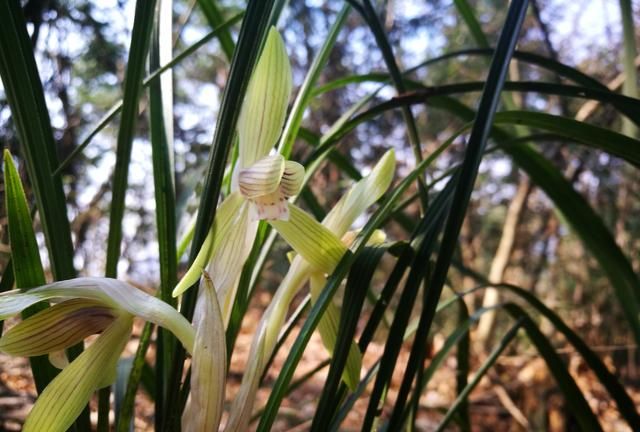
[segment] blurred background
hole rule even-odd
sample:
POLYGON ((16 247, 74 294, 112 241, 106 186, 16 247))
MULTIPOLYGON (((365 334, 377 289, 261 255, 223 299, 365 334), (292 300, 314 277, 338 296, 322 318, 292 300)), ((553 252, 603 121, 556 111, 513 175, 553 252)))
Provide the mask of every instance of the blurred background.
MULTIPOLYGON (((638 351, 621 311, 599 266, 569 229, 544 195, 499 150, 485 156, 463 229, 457 259, 475 272, 524 287, 561 315, 618 374, 633 397, 640 403, 638 351)), ((85 140, 102 117, 121 99, 135 1, 28 0, 23 5, 62 161, 85 140)), ((531 4, 517 48, 552 58, 588 73, 613 89, 621 87, 622 32, 618 0, 534 0, 531 4)), ((214 38, 173 68, 175 162, 179 225, 183 233, 195 210, 230 61, 219 41, 214 38)), ((545 366, 523 340, 505 356, 472 395, 472 414, 483 423, 477 430, 566 430, 562 398, 545 366)), ((540 148, 597 210, 638 273, 640 268, 640 179, 637 169, 605 154, 548 140, 540 148)), ((104 274, 111 176, 114 168, 118 117, 62 170, 75 246, 74 264, 81 275, 95 276, 104 274)), ((402 70, 448 52, 478 46, 450 0, 387 0, 377 5, 402 70)), ((159 279, 151 157, 144 93, 132 156, 119 275, 152 292, 159 279)), ((299 86, 341 7, 342 1, 297 0, 289 2, 280 23, 294 71, 294 87, 299 86)), ((359 127, 340 141, 337 149, 365 172, 387 148, 394 147, 399 160, 398 177, 406 174, 416 165, 399 109, 359 127)), ((321 84, 346 75, 387 71, 371 32, 357 14, 351 14, 320 77, 321 84)), ((17 430, 34 396, 25 361, 0 355, 0 430, 17 430)), ((538 94, 512 93, 518 107, 573 117, 618 130, 620 117, 605 106, 538 94)), ((348 109, 380 86, 372 83, 356 83, 314 99, 302 124, 311 131, 323 133, 348 109)), ((543 323, 542 329, 557 345, 582 391, 609 431, 626 430, 605 391, 596 383, 574 352, 543 323)), ((427 85, 484 80, 487 68, 486 57, 467 56, 421 68, 409 76, 427 85)), ((182 51, 210 32, 211 25, 196 0, 174 0, 174 54, 182 51)), ((426 156, 463 123, 445 113, 414 106, 426 156)), ((311 186, 321 206, 328 209, 339 197, 346 178, 332 165, 326 164, 315 177, 311 186)), ((509 2, 500 0, 472 0, 472 5, 492 46, 497 39, 509 2)), ((431 384, 424 401, 435 411, 455 399, 455 368, 443 368, 431 384)), ((282 243, 264 272, 263 289, 253 302, 257 310, 265 306, 287 267, 282 243)), ((0 84, 0 145, 19 155, 18 140, 4 92, 0 84)), ((514 60, 509 74, 512 81, 557 81, 550 72, 514 60)), ((461 159, 465 140, 461 138, 427 175, 434 180, 461 159)), ((0 269, 6 265, 9 250, 4 207, 0 209, 0 269)), ((460 291, 477 285, 471 277, 452 271, 450 284, 460 291)), ((315 400, 312 381, 304 385, 292 411, 315 400)), ((245 8, 244 1, 218 1, 228 18, 245 8)), ((306 143, 298 141, 291 159, 301 161, 312 151, 306 143)), ((387 227, 389 239, 406 239, 407 233, 400 223, 387 227)), ((382 101, 396 95, 392 87, 383 87, 374 97, 382 101)), ((483 291, 467 302, 472 311, 483 303, 483 291)), ((461 100, 474 107, 478 93, 461 96, 461 100)), ((431 342, 433 351, 442 345, 443 337, 437 332, 431 342)), ((249 322, 238 341, 249 343, 251 326, 249 322)), ((143 417, 135 423, 142 431, 148 424, 143 417)), ((406 212, 417 216, 419 209, 413 203, 406 212)), ((290 412, 292 418, 286 429, 296 424, 296 412, 290 412)), ((43 237, 40 233, 43 258, 47 263, 43 237)), ((477 346, 477 357, 482 358, 483 346, 477 346)), ((316 340, 317 355, 324 355, 316 340)), ((237 37, 238 25, 230 32, 237 37)), ((259 316, 249 313, 247 321, 259 316)))

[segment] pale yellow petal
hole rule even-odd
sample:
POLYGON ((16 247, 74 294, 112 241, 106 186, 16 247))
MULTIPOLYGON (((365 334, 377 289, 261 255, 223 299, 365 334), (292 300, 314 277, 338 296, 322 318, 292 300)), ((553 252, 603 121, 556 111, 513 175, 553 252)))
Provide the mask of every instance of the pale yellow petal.
POLYGON ((196 341, 193 353, 190 395, 182 417, 182 431, 189 432, 217 431, 219 426, 223 410, 226 370, 226 353, 225 330, 220 309, 215 291, 209 278, 206 274, 199 290, 194 317, 194 325, 196 329, 196 341))
POLYGON ((174 289, 172 294, 175 298, 180 295, 199 280, 215 252, 220 245, 231 228, 240 229, 244 229, 237 226, 238 213, 245 200, 240 193, 231 193, 220 205, 217 210, 215 219, 201 248, 196 258, 186 273, 174 289))
POLYGON ((288 198, 296 195, 300 192, 304 179, 305 170, 301 164, 293 161, 286 161, 285 168, 280 185, 280 189, 286 198, 288 198))
POLYGON ((324 219, 322 224, 335 234, 340 237, 344 235, 354 222, 358 216, 379 199, 389 187, 393 178, 395 167, 395 155, 393 150, 388 150, 381 159, 375 166, 370 174, 352 186, 349 190, 339 201, 324 219))
POLYGON ((93 393, 105 383, 105 377, 114 377, 116 364, 125 345, 129 338, 132 325, 132 316, 123 315, 113 322, 96 341, 67 367, 49 384, 38 398, 23 427, 23 432, 64 432, 70 427, 89 401, 93 393))
POLYGON ((292 77, 290 64, 284 44, 280 35, 275 28, 271 28, 269 32, 263 49, 249 83, 238 121, 239 147, 239 160, 241 168, 246 168, 269 153, 280 135, 283 127, 292 87, 292 77))
POLYGON ((312 267, 319 271, 326 273, 331 273, 339 261, 347 250, 343 243, 330 231, 305 212, 296 206, 289 203, 289 207, 290 217, 289 221, 270 221, 270 223, 296 252, 302 256, 312 267))
MULTIPOLYGON (((220 242, 215 251, 207 268, 208 273, 212 280, 218 295, 218 301, 221 306, 234 301, 236 284, 241 273, 245 262, 249 255, 257 232, 258 223, 249 220, 249 203, 245 201, 233 218, 229 229, 220 233, 220 242)), ((229 319, 229 313, 224 316, 225 324, 229 319)))
POLYGON ((238 181, 240 192, 247 198, 253 198, 275 192, 285 171, 285 161, 282 155, 265 156, 250 166, 239 171, 238 181))
POLYGON ((0 295, 0 316, 11 316, 31 305, 41 301, 59 298, 64 299, 71 299, 75 298, 93 300, 113 309, 125 311, 132 315, 137 316, 163 327, 172 332, 181 342, 187 351, 192 352, 195 333, 190 323, 178 311, 168 304, 122 281, 109 278, 83 277, 53 283, 34 288, 25 293, 13 293, 0 295))
POLYGON ((117 315, 114 310, 95 300, 73 299, 61 303, 48 308, 17 324, 4 334, 0 340, 0 351, 16 356, 37 356, 47 354, 51 352, 63 350, 80 342, 90 335, 101 332, 115 320, 117 315))

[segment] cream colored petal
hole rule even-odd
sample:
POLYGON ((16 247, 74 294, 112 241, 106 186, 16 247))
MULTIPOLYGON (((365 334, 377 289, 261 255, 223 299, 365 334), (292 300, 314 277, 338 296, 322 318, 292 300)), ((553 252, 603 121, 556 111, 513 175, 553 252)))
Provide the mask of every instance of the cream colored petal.
POLYGON ((237 225, 238 213, 245 200, 240 193, 231 193, 220 205, 217 210, 215 219, 203 244, 196 258, 186 273, 173 290, 172 294, 175 298, 180 295, 200 279, 203 270, 205 270, 212 257, 231 229, 245 229, 237 225))
POLYGON ((94 300, 72 299, 50 307, 17 324, 4 334, 0 340, 0 351, 16 356, 37 356, 63 350, 80 342, 90 335, 101 332, 116 319, 117 312, 101 303, 94 300))
POLYGON ((168 329, 179 339, 187 351, 191 353, 193 348, 195 333, 191 325, 176 309, 164 302, 124 282, 115 279, 90 277, 84 277, 57 282, 32 289, 25 293, 15 293, 0 295, 0 318, 5 318, 16 314, 31 305, 41 301, 58 298, 63 299, 79 298, 97 301, 108 307, 118 310, 122 310, 168 329))
MULTIPOLYGON (((236 284, 241 273, 245 262, 249 255, 257 232, 258 223, 249 221, 249 203, 245 201, 233 219, 230 228, 225 232, 221 234, 221 240, 207 268, 209 274, 217 291, 219 304, 223 305, 234 302, 230 297, 234 297, 236 284)), ((227 313, 224 317, 225 324, 230 319, 227 313)))
POLYGON ((351 187, 349 191, 344 195, 324 219, 322 224, 339 237, 343 236, 351 226, 359 215, 380 198, 388 188, 392 181, 395 169, 395 155, 393 150, 389 150, 383 156, 373 169, 371 173, 351 187))
POLYGON ((292 87, 292 79, 290 63, 284 44, 277 30, 272 27, 269 32, 262 52, 259 58, 249 83, 238 122, 239 146, 239 160, 241 168, 246 168, 269 153, 280 135, 283 127, 292 87))
POLYGON ((60 351, 56 351, 49 353, 48 357, 51 364, 58 369, 63 369, 69 365, 69 360, 65 350, 60 351))
POLYGON ((115 370, 117 362, 125 345, 129 338, 132 326, 132 317, 126 314, 116 320, 98 337, 94 343, 81 354, 50 383, 36 401, 23 427, 23 432, 64 432, 70 427, 89 401, 95 390, 99 388, 105 384, 105 377, 115 377, 115 370))
POLYGON ((285 167, 280 186, 280 190, 287 199, 298 194, 303 184, 305 171, 302 165, 293 161, 286 161, 285 167))
POLYGON ((251 220, 259 220, 272 221, 277 220, 284 221, 288 221, 290 217, 289 207, 284 195, 279 190, 270 194, 258 197, 251 201, 253 208, 251 218, 251 220))
POLYGON ((285 161, 282 155, 278 155, 267 156, 259 160, 247 168, 241 169, 238 177, 239 189, 243 196, 247 198, 253 198, 275 192, 285 171, 285 161))

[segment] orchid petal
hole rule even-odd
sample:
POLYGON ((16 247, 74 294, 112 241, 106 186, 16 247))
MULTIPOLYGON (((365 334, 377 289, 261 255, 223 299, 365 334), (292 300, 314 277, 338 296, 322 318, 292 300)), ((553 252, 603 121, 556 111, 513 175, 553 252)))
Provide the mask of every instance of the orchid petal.
POLYGON ((223 308, 223 315, 225 324, 229 320, 237 283, 245 262, 251 251, 257 230, 258 223, 249 220, 249 203, 244 202, 232 219, 231 224, 224 233, 220 235, 221 239, 220 244, 216 245, 216 249, 207 268, 208 273, 211 277, 218 296, 218 302, 223 308))
POLYGON ((124 315, 115 320, 96 340, 93 344, 82 353, 47 386, 37 400, 23 427, 23 432, 34 432, 47 431, 52 432, 65 431, 70 427, 89 401, 94 391, 106 384, 106 378, 114 378, 117 361, 125 345, 129 338, 132 326, 132 316, 124 315))
POLYGON ((295 251, 308 261, 311 266, 319 271, 326 273, 331 273, 347 249, 339 238, 305 212, 289 202, 290 220, 287 222, 277 220, 269 222, 280 234, 295 251))
POLYGON ((69 361, 65 349, 60 351, 55 351, 48 354, 48 359, 51 364, 58 369, 63 369, 69 365, 69 361))
POLYGON ((395 169, 395 156, 393 148, 385 153, 381 159, 375 166, 370 174, 352 186, 348 192, 342 197, 325 218, 323 221, 323 225, 336 235, 342 237, 352 225, 358 216, 379 199, 388 188, 392 181, 395 169))
POLYGON ((0 350, 15 356, 36 356, 62 350, 74 345, 91 335, 101 332, 115 320, 117 315, 114 310, 94 300, 73 299, 53 306, 44 310, 17 324, 4 334, 0 340, 0 350))
POLYGON ((252 210, 251 219, 253 221, 265 220, 266 221, 273 221, 277 220, 284 221, 288 221, 290 217, 288 204, 282 192, 278 191, 270 194, 259 197, 251 201, 252 210))
POLYGON ((224 239, 232 229, 244 229, 233 225, 237 224, 238 211, 245 201, 240 193, 232 193, 226 198, 218 208, 214 222, 196 258, 186 273, 174 289, 172 293, 173 297, 179 296, 198 281, 210 260, 224 239))
POLYGON ((252 350, 242 379, 242 383, 234 399, 227 423, 224 429, 225 432, 243 432, 249 430, 249 425, 256 394, 258 390, 262 373, 264 369, 264 360, 266 352, 264 338, 257 338, 258 344, 254 353, 254 346, 252 346, 252 350))
POLYGON ((283 127, 292 86, 292 77, 290 64, 284 44, 278 31, 272 27, 269 32, 262 52, 251 77, 238 121, 239 147, 239 156, 240 168, 246 168, 269 153, 280 135, 283 127))
POLYGON ((230 412, 228 421, 225 428, 225 432, 243 432, 249 429, 248 427, 260 379, 264 371, 266 359, 270 358, 275 348, 281 329, 286 318, 288 307, 294 297, 304 285, 311 270, 309 264, 298 255, 293 261, 291 266, 274 297, 262 317, 251 346, 248 363, 245 370, 240 388, 233 401, 230 412))
POLYGON ((213 431, 218 430, 223 410, 226 370, 226 353, 225 330, 221 312, 213 285, 206 273, 198 295, 194 317, 194 325, 196 329, 196 337, 191 368, 191 389, 189 398, 182 417, 182 430, 187 432, 213 431))
MULTIPOLYGON (((318 324, 318 329, 325 347, 331 356, 333 354, 337 339, 340 316, 340 310, 332 300, 328 305, 318 324)), ((352 341, 345 366, 342 375, 343 380, 352 391, 358 386, 360 379, 360 374, 362 363, 362 355, 356 343, 352 341)), ((326 278, 322 275, 317 273, 310 276, 310 291, 312 304, 315 304, 323 289, 326 283, 326 278)))
POLYGON ((181 314, 168 304, 124 282, 114 279, 106 278, 84 277, 57 282, 39 287, 24 293, 13 293, 0 295, 0 320, 14 315, 30 305, 46 300, 58 298, 65 299, 79 298, 97 301, 109 307, 122 310, 165 328, 172 332, 181 342, 188 352, 192 352, 195 334, 191 325, 181 314))
POLYGON ((284 171, 280 185, 280 189, 283 194, 287 198, 297 195, 300 191, 304 180, 305 169, 302 165, 293 161, 286 161, 284 171))
POLYGON ((257 161, 249 167, 240 170, 238 179, 240 191, 245 197, 250 199, 275 192, 285 171, 285 161, 282 155, 278 154, 277 155, 267 156, 257 161))

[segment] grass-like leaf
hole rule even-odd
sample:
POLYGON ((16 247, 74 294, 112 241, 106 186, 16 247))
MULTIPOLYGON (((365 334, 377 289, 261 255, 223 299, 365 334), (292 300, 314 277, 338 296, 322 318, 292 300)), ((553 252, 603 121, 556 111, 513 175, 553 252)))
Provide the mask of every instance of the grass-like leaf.
POLYGON ((133 139, 135 135, 138 116, 138 108, 142 87, 142 81, 153 22, 156 0, 137 0, 127 67, 124 82, 124 88, 123 105, 117 141, 116 160, 113 177, 112 196, 110 212, 109 229, 105 269, 105 276, 110 277, 116 277, 118 262, 121 254, 122 222, 125 209, 125 197, 128 184, 128 175, 133 139))
POLYGON ((73 249, 62 184, 59 178, 52 178, 52 170, 58 165, 55 142, 43 91, 20 3, 16 0, 0 1, 0 74, 21 144, 21 151, 25 161, 46 240, 53 273, 56 279, 65 279, 74 277, 76 273, 73 266, 73 249))
MULTIPOLYGON (((216 0, 198 0, 198 5, 212 29, 218 29, 225 21, 224 16, 216 0)), ((231 60, 235 49, 235 44, 228 29, 226 28, 218 33, 217 37, 220 43, 222 50, 226 56, 227 60, 231 60)))
MULTIPOLYGON (((171 71, 167 71, 159 79, 152 82, 149 87, 149 114, 152 154, 156 221, 160 271, 159 298, 165 302, 175 306, 176 302, 171 295, 171 288, 177 283, 177 249, 176 228, 177 224, 174 170, 173 161, 173 88, 171 71)), ((149 55, 149 70, 156 70, 171 59, 172 55, 172 1, 162 0, 156 9, 149 55)), ((156 368, 156 406, 163 406, 165 389, 172 365, 172 356, 175 349, 175 338, 162 328, 158 328, 156 341, 157 345, 156 368)), ((155 418, 156 429, 162 429, 164 417, 162 410, 157 410, 155 418)), ((141 362, 134 362, 134 366, 139 366, 141 362)))
POLYGON ((364 301, 365 296, 379 262, 385 252, 386 247, 373 247, 366 249, 357 257, 347 280, 336 344, 333 354, 328 374, 311 427, 311 431, 325 431, 329 427, 334 413, 340 401, 336 394, 347 360, 353 342, 353 338, 364 301))
MULTIPOLYGON (((474 185, 481 159, 483 155, 499 100, 502 87, 505 80, 510 60, 526 13, 528 2, 524 0, 511 3, 489 71, 479 106, 470 135, 463 163, 445 228, 438 256, 423 303, 416 337, 417 341, 425 340, 428 335, 447 274, 474 185)), ((421 343, 415 343, 412 349, 407 366, 390 421, 391 430, 398 424, 415 375, 425 356, 425 346, 421 343)))
MULTIPOLYGON (((221 189, 225 166, 232 146, 241 105, 237 102, 243 100, 252 70, 258 55, 261 44, 255 42, 264 40, 267 33, 269 16, 273 6, 273 0, 252 0, 248 4, 231 65, 228 81, 224 91, 205 178, 191 248, 190 263, 194 260, 215 217, 217 201, 221 189)), ((174 366, 168 385, 166 406, 172 417, 166 424, 165 430, 172 430, 178 422, 181 410, 178 403, 180 381, 182 377, 184 350, 178 347, 174 355, 174 366)), ((181 312, 187 317, 192 317, 197 290, 190 290, 183 298, 181 312)), ((188 392, 188 384, 182 390, 183 398, 188 392)))
MULTIPOLYGON (((9 237, 11 246, 12 256, 11 263, 12 275, 16 275, 15 282, 17 287, 23 291, 46 283, 45 277, 33 228, 30 214, 23 188, 10 152, 4 151, 4 160, 5 207, 7 212, 9 237)), ((50 381, 57 375, 57 371, 50 363, 46 355, 41 355, 30 359, 37 391, 41 393, 50 381)), ((43 303, 24 310, 22 317, 25 319, 47 308, 43 303)))
MULTIPOLYGON (((521 320, 516 322, 505 334, 499 343, 490 354, 478 370, 472 379, 460 393, 447 412, 436 430, 439 432, 445 429, 450 421, 457 412, 466 402, 469 394, 474 389, 491 366, 495 363, 498 358, 513 340, 522 326, 523 322, 521 320)), ((579 394, 580 398, 583 395, 579 394)))

